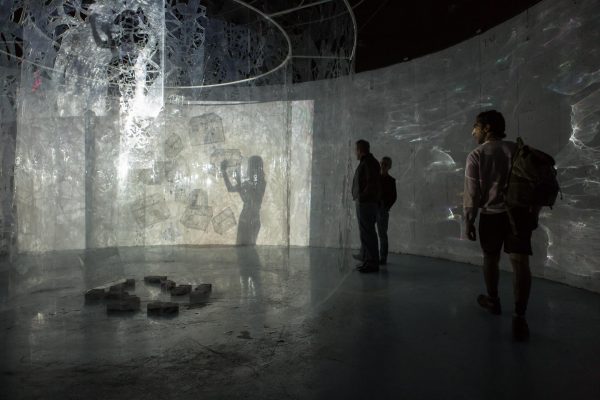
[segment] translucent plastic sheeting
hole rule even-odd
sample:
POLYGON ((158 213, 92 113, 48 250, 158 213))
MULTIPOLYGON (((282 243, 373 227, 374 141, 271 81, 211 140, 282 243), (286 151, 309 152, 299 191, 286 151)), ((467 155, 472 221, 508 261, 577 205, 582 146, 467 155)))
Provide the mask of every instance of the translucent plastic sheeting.
MULTIPOLYGON (((358 231, 353 215, 353 204, 348 198, 349 185, 356 162, 352 157, 353 143, 360 138, 369 140, 375 157, 391 156, 393 164, 390 174, 397 179, 398 201, 391 211, 389 233, 391 250, 477 263, 481 262, 480 245, 462 238, 462 195, 466 155, 477 146, 471 134, 475 116, 485 109, 498 109, 506 117, 508 140, 520 135, 528 144, 555 156, 563 196, 552 209, 543 208, 539 228, 534 232, 532 268, 536 275, 600 292, 600 249, 597 239, 600 235, 599 149, 600 103, 600 4, 596 1, 568 2, 545 0, 526 12, 475 38, 438 53, 384 69, 357 75, 352 79, 307 84, 295 88, 300 96, 314 99, 315 117, 311 222, 311 244, 339 246, 341 221, 351 221, 349 239, 355 248, 359 246, 358 231)), ((504 256, 504 267, 510 268, 504 256)))
MULTIPOLYGON (((288 33, 299 13, 316 13, 297 4, 268 8, 264 2, 236 14, 234 4, 213 14, 246 28, 240 36, 251 44, 247 49, 271 49, 269 61, 226 50, 237 35, 204 33, 193 22, 184 29, 206 45, 213 36, 215 47, 187 44, 204 70, 197 75, 185 72, 190 65, 176 56, 169 59, 169 30, 159 30, 132 42, 142 50, 131 69, 119 46, 90 53, 93 61, 105 57, 101 67, 87 65, 77 56, 97 42, 89 25, 70 57, 59 57, 63 47, 49 46, 46 38, 24 20, 22 36, 27 37, 23 65, 3 64, 6 82, 21 87, 3 98, 3 131, 13 150, 16 189, 13 202, 3 204, 4 213, 13 219, 7 230, 19 250, 45 251, 67 248, 169 244, 242 244, 255 236, 258 244, 293 244, 347 248, 359 246, 350 187, 356 161, 353 155, 354 140, 366 138, 378 158, 388 154, 393 160, 391 174, 397 178, 399 198, 390 215, 390 250, 480 263, 479 245, 462 239, 462 193, 465 157, 475 144, 470 134, 476 113, 493 107, 506 115, 508 139, 516 136, 556 157, 564 197, 553 210, 544 210, 534 237, 534 274, 598 291, 600 279, 598 238, 598 111, 600 8, 597 1, 567 2, 547 0, 502 25, 464 43, 426 57, 357 76, 290 85, 297 77, 298 40, 288 33), (243 61, 233 67, 209 67, 211 50, 243 61), (51 66, 58 60, 80 72, 59 79, 39 66, 51 66), (256 221, 256 198, 260 204, 260 228, 240 229, 241 221, 256 221), (112 82, 109 65, 126 74, 112 82), (87 70, 100 81, 97 86, 86 84, 87 70), (230 79, 256 77, 235 85, 221 85, 230 79), (262 77, 286 60, 292 47, 292 62, 262 77), (223 75, 207 75, 207 71, 226 71, 223 75), (244 185, 253 195, 242 194, 244 185), (167 64, 179 72, 170 74, 167 64)), ((145 16, 138 26, 168 26, 170 16, 159 12, 154 3, 130 2, 125 6, 139 19, 138 4, 145 16)), ((352 57, 351 37, 346 42, 319 47, 315 59, 352 57)), ((305 37, 319 37, 326 25, 312 25, 305 37)), ((340 25, 331 24, 335 33, 350 31, 340 25)), ((319 10, 330 10, 343 8, 322 3, 319 10)), ((111 13, 124 13, 120 2, 111 13)), ((198 7, 195 20, 206 18, 198 7)), ((10 145, 2 149, 10 161, 10 145)), ((211 9, 207 4, 206 19, 211 20, 211 9)), ((212 25, 223 32, 226 23, 212 25)), ((123 26, 116 31, 138 32, 123 26)), ((100 29, 101 44, 108 36, 100 29)), ((322 64, 310 62, 317 72, 322 64)), ((105 15, 97 21, 112 21, 105 15)), ((3 185, 12 182, 3 175, 3 185)))
POLYGON ((292 1, 279 2, 140 0, 30 2, 25 0, 1 1, 2 39, 0 64, 4 84, 2 100, 2 225, 0 252, 33 252, 127 246, 249 244, 308 245, 312 157, 313 103, 310 99, 289 100, 290 82, 349 74, 356 44, 356 25, 348 3, 343 0, 308 3, 292 1))
POLYGON ((30 251, 163 244, 288 244, 288 223, 294 225, 294 244, 307 244, 307 228, 308 208, 298 209, 289 216, 288 191, 293 191, 293 198, 306 197, 310 188, 310 155, 312 106, 310 102, 277 102, 227 104, 167 105, 164 110, 166 117, 159 116, 147 128, 151 138, 141 149, 147 152, 132 161, 121 154, 129 149, 120 136, 114 118, 89 115, 84 118, 48 118, 36 123, 30 120, 21 126, 18 155, 24 159, 26 154, 36 154, 39 167, 31 166, 35 173, 17 170, 17 205, 19 212, 19 250, 30 251), (288 114, 297 127, 291 138, 287 138, 288 114), (288 169, 294 167, 294 182, 288 183, 288 169), (288 159, 288 148, 292 143, 295 148, 288 159), (86 174, 86 156, 90 173, 86 174))
MULTIPOLYGON (((37 8, 26 2, 6 2, 2 17, 14 39, 4 50, 7 84, 11 84, 2 112, 9 115, 3 134, 4 154, 3 251, 28 252, 127 246, 240 244, 307 245, 309 225, 313 106, 311 100, 288 101, 292 56, 292 39, 275 18, 299 21, 295 4, 278 9, 284 12, 270 18, 266 5, 233 0, 224 2, 130 1, 97 2, 50 1, 37 8)), ((353 30, 353 20, 337 14, 350 12, 343 1, 313 6, 328 12, 337 22, 328 25, 331 32, 339 24, 351 24, 335 37, 353 30)), ((312 37, 294 38, 295 45, 312 37)), ((317 22, 305 18, 306 27, 317 22)))

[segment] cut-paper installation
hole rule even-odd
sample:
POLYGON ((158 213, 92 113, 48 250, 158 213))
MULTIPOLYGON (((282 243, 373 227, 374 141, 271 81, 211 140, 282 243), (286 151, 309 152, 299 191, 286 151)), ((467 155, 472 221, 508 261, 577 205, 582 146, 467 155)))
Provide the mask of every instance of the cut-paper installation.
POLYGON ((200 207, 190 207, 186 209, 180 221, 182 225, 188 228, 197 230, 206 231, 211 220, 213 216, 213 211, 212 207, 206 206, 202 206, 200 207))
POLYGON ((184 149, 184 145, 181 137, 174 133, 173 133, 165 140, 164 147, 164 153, 167 158, 173 158, 177 156, 184 149))
POLYGON ((213 151, 210 157, 210 161, 212 170, 216 172, 220 171, 225 166, 228 173, 240 168, 243 158, 240 149, 217 149, 213 151))
POLYGON ((228 207, 222 211, 213 218, 212 221, 214 231, 219 234, 222 235, 228 231, 232 228, 236 226, 236 221, 235 216, 233 212, 230 207, 228 207))
POLYGON ((134 219, 138 225, 145 227, 149 227, 155 224, 168 219, 170 215, 165 199, 160 194, 152 194, 139 199, 132 204, 131 209, 134 219))
POLYGON ((190 132, 189 131, 190 142, 192 146, 205 145, 207 144, 220 143, 225 141, 222 119, 217 115, 213 113, 209 113, 194 117, 189 120, 190 132))

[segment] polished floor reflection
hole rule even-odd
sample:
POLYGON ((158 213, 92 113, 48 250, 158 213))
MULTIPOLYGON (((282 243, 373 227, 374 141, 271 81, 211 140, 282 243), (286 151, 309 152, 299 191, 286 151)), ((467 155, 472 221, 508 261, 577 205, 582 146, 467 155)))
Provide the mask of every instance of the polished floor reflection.
POLYGON ((505 314, 497 318, 478 309, 474 299, 483 287, 478 267, 453 262, 405 255, 392 255, 389 265, 378 274, 362 275, 354 271, 348 250, 266 247, 153 247, 23 256, 0 265, 0 398, 162 399, 166 398, 263 399, 343 399, 390 398, 415 399, 600 398, 600 340, 600 295, 544 280, 534 280, 529 316, 531 343, 512 343, 510 332, 511 276, 505 272, 501 277, 501 293, 505 314), (144 307, 150 300, 167 298, 157 287, 144 285, 142 277, 153 274, 167 275, 179 283, 213 283, 213 295, 205 306, 189 306, 184 298, 179 315, 173 318, 148 318, 144 307), (84 305, 83 291, 125 278, 136 278, 136 294, 142 298, 142 311, 131 315, 107 315, 103 305, 84 305))

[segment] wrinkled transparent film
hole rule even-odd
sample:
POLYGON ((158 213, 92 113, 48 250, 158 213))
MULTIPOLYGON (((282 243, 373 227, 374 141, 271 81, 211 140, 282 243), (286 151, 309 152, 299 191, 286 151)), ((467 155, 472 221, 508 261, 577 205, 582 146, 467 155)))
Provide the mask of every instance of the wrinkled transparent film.
POLYGON ((346 1, 305 2, 299 1, 132 1, 96 2, 52 1, 40 5, 25 1, 3 1, 0 10, 3 29, 0 70, 2 74, 1 122, 2 134, 2 252, 13 254, 85 249, 193 245, 290 245, 344 248, 337 264, 344 266, 350 249, 360 246, 350 189, 355 166, 353 143, 360 138, 370 140, 375 157, 391 156, 399 196, 390 216, 390 250, 481 263, 478 244, 463 240, 461 195, 466 154, 475 147, 470 135, 474 116, 483 109, 496 108, 505 115, 509 140, 520 134, 526 142, 556 157, 563 197, 552 210, 544 209, 534 237, 534 274, 598 291, 597 205, 598 69, 599 5, 593 0, 574 3, 546 0, 499 26, 442 52, 380 70, 350 76, 356 44, 356 26, 346 1))
MULTIPOLYGON (((596 291, 600 290, 597 238, 599 233, 598 163, 600 64, 599 38, 600 4, 594 0, 574 3, 546 0, 499 26, 446 50, 409 62, 343 79, 343 95, 338 101, 327 94, 334 82, 316 82, 307 92, 313 93, 315 101, 314 165, 324 166, 313 177, 313 187, 335 189, 312 193, 311 231, 318 242, 336 246, 340 237, 337 227, 343 216, 352 214, 351 203, 329 220, 330 213, 343 202, 340 193, 348 192, 337 174, 345 172, 347 184, 357 162, 343 157, 352 151, 352 141, 361 138, 369 140, 375 157, 391 156, 393 163, 390 174, 397 179, 398 201, 391 211, 389 233, 391 250, 481 264, 480 244, 463 239, 462 199, 466 155, 477 145, 471 134, 476 115, 483 110, 495 109, 503 113, 507 124, 507 139, 514 140, 519 135, 528 144, 555 157, 562 193, 554 207, 542 209, 539 228, 533 232, 533 256, 530 263, 535 275, 596 291), (336 115, 337 123, 324 116, 336 115)), ((348 239, 354 249, 360 245, 354 218, 348 218, 351 233, 348 239)), ((503 256, 504 267, 510 270, 507 256, 503 256)))
POLYGON ((290 100, 289 92, 292 81, 350 73, 354 28, 346 2, 334 1, 308 8, 290 4, 247 3, 240 1, 114 1, 96 2, 53 1, 38 7, 28 2, 6 2, 2 17, 5 24, 5 81, 3 147, 3 251, 21 253, 134 246, 178 245, 308 245, 312 164, 313 102, 309 99, 290 100), (338 63, 294 67, 293 57, 299 50, 298 61, 325 56, 311 44, 326 36, 333 38, 326 56, 338 63), (322 11, 334 18, 334 23, 317 26, 322 11), (347 44, 336 52, 336 42, 347 36, 347 44), (291 28, 302 35, 290 37, 291 28))

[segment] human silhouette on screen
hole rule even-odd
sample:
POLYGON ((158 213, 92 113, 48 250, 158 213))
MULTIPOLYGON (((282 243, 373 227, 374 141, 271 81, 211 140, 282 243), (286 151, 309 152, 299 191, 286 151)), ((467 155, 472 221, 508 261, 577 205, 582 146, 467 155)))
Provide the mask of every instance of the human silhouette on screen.
POLYGON ((221 169, 228 192, 238 192, 243 202, 243 208, 239 217, 236 245, 255 245, 257 240, 261 225, 260 220, 260 211, 264 194, 265 193, 266 183, 263 166, 263 161, 261 157, 255 155, 248 158, 247 180, 242 183, 241 176, 241 165, 237 166, 233 173, 233 184, 227 169, 229 163, 225 159, 221 164, 221 169))

